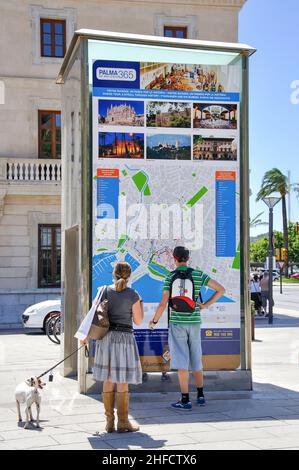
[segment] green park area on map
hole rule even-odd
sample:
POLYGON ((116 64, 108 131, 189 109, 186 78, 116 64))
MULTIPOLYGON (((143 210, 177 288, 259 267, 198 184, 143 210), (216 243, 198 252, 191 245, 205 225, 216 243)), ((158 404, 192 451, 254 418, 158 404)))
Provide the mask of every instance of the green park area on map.
POLYGON ((187 203, 186 205, 191 208, 192 207, 208 192, 208 190, 204 185, 187 203))
POLYGON ((137 173, 132 177, 132 178, 135 184, 139 191, 143 191, 144 196, 150 196, 151 194, 149 187, 146 183, 147 179, 146 175, 141 171, 137 173))

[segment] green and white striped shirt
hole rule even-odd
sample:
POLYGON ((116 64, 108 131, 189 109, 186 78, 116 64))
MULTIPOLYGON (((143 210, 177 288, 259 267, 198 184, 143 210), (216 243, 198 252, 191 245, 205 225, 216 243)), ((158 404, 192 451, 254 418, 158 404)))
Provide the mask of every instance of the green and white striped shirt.
MULTIPOLYGON (((170 315, 169 322, 173 323, 196 324, 201 323, 201 314, 200 309, 197 305, 193 313, 177 312, 170 309, 170 315)), ((202 287, 207 285, 211 278, 201 270, 195 269, 192 273, 193 283, 194 281, 195 297, 196 300, 199 296, 199 293, 202 287)), ((166 291, 171 291, 171 282, 174 275, 175 271, 183 270, 187 270, 189 266, 179 266, 173 273, 169 274, 165 280, 163 290, 166 291)))

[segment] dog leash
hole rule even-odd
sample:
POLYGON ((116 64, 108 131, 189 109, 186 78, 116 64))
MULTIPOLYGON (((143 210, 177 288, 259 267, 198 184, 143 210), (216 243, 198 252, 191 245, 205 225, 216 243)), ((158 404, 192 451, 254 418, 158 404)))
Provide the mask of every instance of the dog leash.
MULTIPOLYGON (((85 357, 88 358, 89 356, 89 351, 87 346, 85 345, 83 345, 81 346, 69 355, 49 369, 37 377, 37 379, 39 379, 50 372, 51 372, 58 366, 65 361, 70 357, 77 353, 78 351, 84 347, 85 347, 85 357)), ((49 378, 51 382, 52 380, 53 382, 53 375, 51 374, 49 378)))

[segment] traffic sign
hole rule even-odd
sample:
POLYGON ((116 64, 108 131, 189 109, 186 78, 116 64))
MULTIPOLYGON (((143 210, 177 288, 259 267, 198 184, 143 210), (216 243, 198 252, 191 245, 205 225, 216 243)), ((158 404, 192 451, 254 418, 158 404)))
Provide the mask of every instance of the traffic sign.
POLYGON ((284 266, 284 262, 283 261, 279 261, 278 264, 281 270, 282 270, 284 266))

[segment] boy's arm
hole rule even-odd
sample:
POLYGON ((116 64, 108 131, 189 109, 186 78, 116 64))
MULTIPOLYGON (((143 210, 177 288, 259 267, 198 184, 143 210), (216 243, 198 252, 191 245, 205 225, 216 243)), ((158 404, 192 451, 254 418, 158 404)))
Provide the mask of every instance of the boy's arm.
POLYGON ((208 301, 204 303, 199 305, 201 309, 206 308, 207 308, 217 301, 225 292, 225 288, 220 284, 216 281, 212 279, 210 279, 207 284, 211 289, 215 290, 215 292, 212 296, 208 301))
POLYGON ((156 324, 159 320, 167 306, 169 300, 170 294, 171 293, 167 290, 166 289, 163 293, 163 295, 161 300, 156 310, 155 314, 153 318, 149 323, 149 328, 154 328, 156 324))

